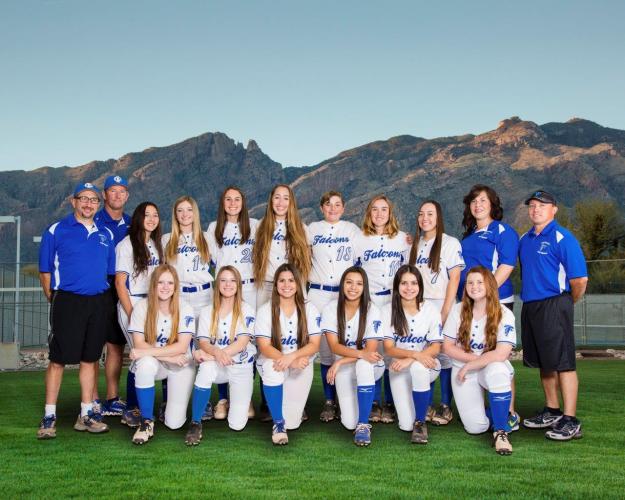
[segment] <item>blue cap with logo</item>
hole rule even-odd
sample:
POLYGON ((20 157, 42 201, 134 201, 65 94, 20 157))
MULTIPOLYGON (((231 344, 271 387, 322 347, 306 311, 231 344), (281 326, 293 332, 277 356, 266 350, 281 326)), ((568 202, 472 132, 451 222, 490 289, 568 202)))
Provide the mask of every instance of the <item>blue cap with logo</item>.
POLYGON ((537 190, 528 197, 525 201, 525 205, 529 205, 530 201, 535 199, 540 202, 550 204, 557 205, 555 196, 550 193, 543 190, 537 190))
POLYGON ((114 186, 122 186, 126 188, 128 188, 128 183, 126 179, 118 175, 113 175, 115 176, 110 176, 105 179, 104 186, 104 190, 106 190, 114 186))
POLYGON ((76 186, 74 190, 74 197, 78 197, 77 196, 84 191, 89 190, 95 193, 99 196, 100 192, 100 191, 94 184, 87 182, 85 183, 81 183, 76 186))

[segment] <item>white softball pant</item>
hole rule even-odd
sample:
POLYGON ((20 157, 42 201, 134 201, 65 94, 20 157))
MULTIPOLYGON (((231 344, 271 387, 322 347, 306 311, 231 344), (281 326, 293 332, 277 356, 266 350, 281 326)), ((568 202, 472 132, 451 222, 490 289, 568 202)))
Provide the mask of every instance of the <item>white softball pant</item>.
POLYGON ((359 410, 358 404, 357 389, 358 386, 371 386, 375 385, 375 381, 381 378, 384 373, 384 364, 373 364, 360 358, 356 362, 340 366, 335 378, 335 383, 340 409, 341 422, 345 428, 351 430, 355 429, 358 422, 359 410))
POLYGON ((257 290, 254 283, 247 283, 242 286, 242 298, 243 302, 247 303, 255 312, 256 306, 257 290))
POLYGON ((262 281, 256 289, 256 307, 257 309, 264 304, 270 301, 271 299, 273 284, 273 282, 269 281, 262 281))
MULTIPOLYGON (((338 292, 332 292, 315 289, 310 289, 308 292, 308 298, 317 309, 321 313, 327 304, 338 297, 338 292)), ((335 358, 329 346, 325 335, 322 335, 320 344, 319 357, 321 364, 331 366, 335 360, 335 358)))
MULTIPOLYGON (((437 356, 441 366, 441 369, 448 369, 452 367, 452 361, 450 357, 444 353, 440 352, 437 356)), ((433 305, 437 308, 440 313, 444 304, 444 299, 424 299, 433 305)))
POLYGON ((213 285, 211 282, 211 288, 195 292, 180 292, 180 296, 182 300, 183 300, 193 308, 196 321, 198 320, 202 308, 212 304, 213 285))
MULTIPOLYGON (((129 347, 132 348, 133 344, 132 335, 128 333, 129 319, 130 319, 126 314, 120 302, 117 303, 118 322, 120 326, 125 337, 129 347)), ((130 296, 131 305, 134 306, 144 297, 130 296)))

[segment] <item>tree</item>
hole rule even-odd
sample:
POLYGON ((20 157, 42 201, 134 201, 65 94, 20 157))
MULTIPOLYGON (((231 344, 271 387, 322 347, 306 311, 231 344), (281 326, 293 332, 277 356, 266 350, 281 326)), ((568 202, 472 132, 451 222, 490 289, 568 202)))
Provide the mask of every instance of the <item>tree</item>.
POLYGON ((616 253, 619 253, 619 243, 625 236, 625 220, 616 203, 599 200, 587 200, 576 204, 574 208, 574 217, 573 230, 579 240, 587 259, 592 260, 610 258, 614 258, 616 253))

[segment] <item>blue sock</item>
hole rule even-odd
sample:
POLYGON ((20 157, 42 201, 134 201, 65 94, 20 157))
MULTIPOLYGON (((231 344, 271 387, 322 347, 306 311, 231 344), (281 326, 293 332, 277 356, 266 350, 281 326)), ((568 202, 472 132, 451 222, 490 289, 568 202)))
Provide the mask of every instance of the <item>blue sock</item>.
POLYGON ((451 368, 441 369, 440 375, 441 389, 441 403, 451 407, 452 392, 451 381, 451 368))
POLYGON ((211 388, 201 388, 194 385, 193 393, 192 398, 192 421, 197 422, 201 422, 201 418, 206 408, 207 404, 210 399, 211 393, 211 388))
POLYGON ((166 378, 162 380, 162 391, 163 397, 162 402, 167 402, 167 392, 168 388, 167 384, 167 380, 166 378))
POLYGON ((493 426, 493 422, 492 415, 490 407, 486 407, 485 409, 485 413, 488 419, 489 419, 490 425, 489 429, 492 430, 493 426))
POLYGON ((262 378, 259 377, 259 384, 261 396, 261 405, 265 407, 268 406, 264 388, 265 387, 262 381, 262 378))
POLYGON ((224 383, 222 384, 218 384, 218 392, 219 400, 226 399, 227 401, 228 397, 228 383, 224 383))
POLYGON ((271 386, 263 385, 263 387, 267 402, 272 418, 274 422, 284 420, 282 411, 283 395, 283 384, 276 386, 271 386))
POLYGON ((323 388, 325 399, 335 401, 336 395, 336 391, 335 386, 328 383, 327 380, 327 374, 331 366, 322 364, 321 363, 320 368, 323 388))
POLYGON ((388 404, 393 405, 394 403, 390 383, 390 379, 389 370, 385 368, 384 375, 384 388, 385 400, 386 404, 388 404))
POLYGON ((430 398, 431 390, 421 392, 417 391, 412 391, 412 394, 415 411, 415 417, 416 421, 425 422, 428 405, 430 398))
POLYGON ((511 399, 511 391, 501 393, 494 393, 490 392, 488 393, 490 405, 490 409, 492 418, 493 430, 495 431, 507 429, 507 423, 511 399))
POLYGON ((136 393, 135 382, 135 375, 132 371, 128 371, 126 382, 126 393, 127 409, 133 409, 138 407, 138 402, 136 393))
POLYGON ((357 389, 358 409, 359 411, 358 423, 368 423, 371 410, 373 402, 375 387, 373 384, 368 386, 358 386, 357 389))
POLYGON ((430 391, 429 402, 429 406, 433 406, 434 388, 435 390, 436 381, 434 381, 430 383, 430 391))
POLYGON ((155 391, 155 387, 153 386, 148 388, 136 388, 137 397, 142 419, 147 419, 154 420, 154 409, 155 391))
POLYGON ((382 382, 382 378, 376 380, 375 385, 374 401, 379 403, 381 402, 382 382))

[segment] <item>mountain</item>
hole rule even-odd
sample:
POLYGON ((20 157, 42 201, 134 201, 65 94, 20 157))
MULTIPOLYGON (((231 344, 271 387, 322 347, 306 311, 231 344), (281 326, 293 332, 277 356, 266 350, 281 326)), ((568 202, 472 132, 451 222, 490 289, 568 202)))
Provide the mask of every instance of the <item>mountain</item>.
MULTIPOLYGON (((603 127, 591 121, 574 118, 565 123, 549 123, 541 125, 515 117, 501 121, 496 129, 482 134, 426 139, 404 135, 359 146, 313 166, 284 168, 264 154, 253 139, 245 147, 221 133, 207 133, 173 145, 128 154, 116 160, 96 161, 78 167, 42 168, 32 171, 0 172, 0 215, 22 215, 22 255, 24 261, 36 261, 37 247, 31 237, 41 234, 47 224, 63 216, 69 209, 68 195, 78 181, 91 181, 101 186, 105 177, 114 173, 129 178, 131 194, 128 211, 146 198, 158 204, 165 223, 169 228, 171 205, 178 196, 189 194, 198 201, 205 227, 214 218, 220 193, 227 185, 236 184, 245 191, 252 216, 262 217, 268 193, 275 183, 286 182, 293 185, 302 217, 308 222, 319 218, 318 201, 321 194, 331 188, 342 191, 347 201, 345 218, 360 224, 364 210, 370 198, 377 193, 386 193, 395 203, 402 228, 414 231, 416 209, 421 201, 430 198, 438 200, 444 208, 447 232, 458 235, 463 206, 462 199, 473 183, 485 183, 496 189, 504 203, 504 218, 520 230, 528 226, 523 202, 528 193, 538 188, 550 190, 558 197, 560 205, 571 207, 578 201, 591 197, 616 201, 625 212, 625 131, 603 127)), ((0 225, 0 256, 4 262, 14 260, 14 224, 0 225)))

